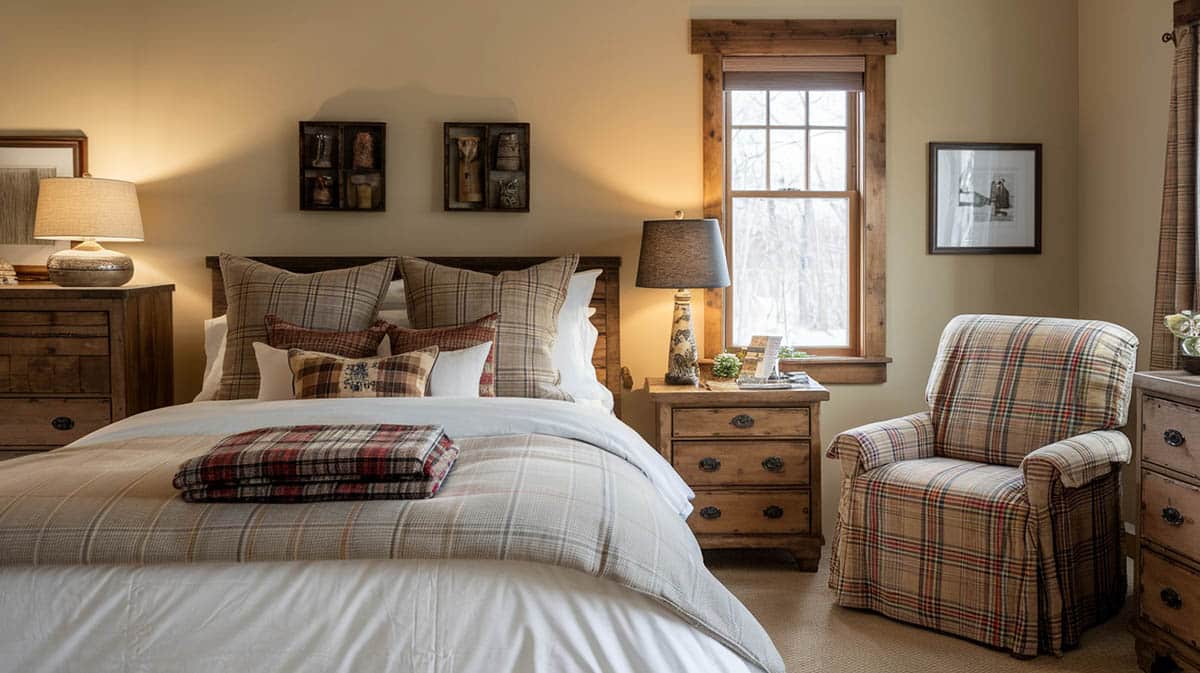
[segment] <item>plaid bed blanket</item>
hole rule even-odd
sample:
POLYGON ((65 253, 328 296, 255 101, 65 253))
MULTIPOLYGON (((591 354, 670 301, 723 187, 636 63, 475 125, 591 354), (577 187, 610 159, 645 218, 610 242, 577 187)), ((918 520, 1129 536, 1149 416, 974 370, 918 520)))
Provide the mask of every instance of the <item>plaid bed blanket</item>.
POLYGON ((384 481, 355 480, 349 475, 318 474, 293 480, 273 480, 269 478, 252 478, 241 481, 216 483, 191 487, 181 493, 182 498, 189 502, 271 502, 290 503, 338 500, 417 499, 431 498, 437 493, 454 464, 459 451, 456 445, 438 429, 436 433, 424 433, 437 436, 435 443, 425 451, 426 456, 418 461, 416 473, 386 473, 384 481))
POLYGON ((443 462, 448 452, 456 455, 457 451, 439 425, 372 424, 368 425, 305 425, 261 428, 235 434, 221 439, 210 451, 184 461, 172 481, 175 488, 186 490, 207 487, 258 485, 284 483, 427 480, 434 476, 436 463, 443 462))
POLYGON ((100 564, 361 559, 447 559, 516 560, 560 566, 612 581, 656 601, 767 671, 782 673, 783 663, 765 631, 738 600, 707 571, 693 534, 634 464, 597 446, 554 436, 529 434, 457 439, 460 455, 436 498, 292 504, 226 503, 185 504, 171 484, 175 469, 184 460, 212 448, 220 436, 141 437, 63 449, 0 463, 0 565, 100 564))

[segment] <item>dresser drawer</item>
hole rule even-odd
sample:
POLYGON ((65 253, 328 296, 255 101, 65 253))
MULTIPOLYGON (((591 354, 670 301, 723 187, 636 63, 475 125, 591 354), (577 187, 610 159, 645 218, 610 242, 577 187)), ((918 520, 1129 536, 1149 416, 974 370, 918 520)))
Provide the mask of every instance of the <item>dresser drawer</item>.
POLYGON ((1183 473, 1200 475, 1200 409, 1148 396, 1143 401, 1142 410, 1143 414, 1142 455, 1144 461, 1173 469, 1183 473))
POLYGON ((672 411, 672 433, 676 437, 792 437, 809 435, 809 409, 805 407, 783 408, 750 408, 729 407, 725 408, 677 408, 672 411))
POLYGON ((110 391, 110 360, 108 356, 91 356, 69 355, 54 356, 0 355, 0 393, 25 394, 70 393, 107 395, 110 391))
POLYGON ((696 534, 781 533, 807 533, 810 529, 810 496, 809 492, 785 491, 713 491, 697 490, 693 504, 695 509, 687 521, 696 534))
POLYGON ((1142 474, 1142 502, 1140 526, 1141 535, 1146 539, 1195 559, 1200 559, 1200 532, 1196 523, 1200 515, 1200 489, 1145 470, 1142 474))
POLYGON ((22 399, 0 399, 0 447, 23 446, 62 446, 108 424, 111 419, 111 401, 107 398, 81 399, 26 398, 22 399))
POLYGON ((1195 647, 1200 636, 1200 575, 1171 562, 1155 553, 1142 548, 1141 585, 1142 594, 1140 604, 1142 615, 1155 625, 1171 633, 1195 647))
POLYGON ((809 483, 810 443, 806 441, 741 440, 719 441, 679 440, 673 442, 672 464, 687 483, 692 486, 719 485, 801 485, 809 483))
POLYGON ((107 355, 109 351, 107 312, 98 311, 0 311, 0 355, 17 356, 88 356, 107 355))

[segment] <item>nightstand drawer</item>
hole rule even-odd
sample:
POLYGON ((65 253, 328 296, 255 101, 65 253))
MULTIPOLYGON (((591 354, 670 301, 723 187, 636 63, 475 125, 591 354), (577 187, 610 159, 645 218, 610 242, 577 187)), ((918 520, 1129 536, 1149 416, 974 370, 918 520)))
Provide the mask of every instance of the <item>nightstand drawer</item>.
POLYGON ((1143 548, 1141 552, 1142 557, 1141 574, 1141 612, 1147 620, 1195 647, 1200 636, 1200 575, 1175 564, 1160 556, 1143 548))
POLYGON ((727 441, 691 441, 673 441, 672 464, 687 483, 694 486, 721 485, 801 485, 809 483, 810 444, 806 441, 733 440, 727 441))
POLYGON ((107 398, 56 399, 52 398, 27 398, 23 399, 0 399, 0 446, 30 447, 35 446, 62 446, 108 424, 111 419, 111 401, 107 398))
POLYGON ((696 534, 778 533, 783 534, 807 533, 810 529, 810 496, 808 492, 786 491, 735 491, 727 490, 713 491, 697 490, 693 504, 695 509, 687 521, 696 534))
POLYGON ((88 356, 107 355, 109 351, 109 332, 107 312, 98 311, 0 311, 0 356, 88 356))
POLYGON ((77 393, 107 395, 110 391, 110 359, 107 355, 101 356, 62 355, 54 356, 0 355, 0 393, 29 394, 77 393))
POLYGON ((1148 396, 1143 401, 1143 431, 1141 440, 1142 454, 1145 461, 1173 469, 1186 474, 1200 475, 1200 409, 1148 396))
POLYGON ((809 411, 808 407, 776 408, 727 407, 723 408, 674 408, 672 419, 672 432, 675 437, 801 437, 809 435, 809 411))
POLYGON ((1197 521, 1200 516, 1200 489, 1162 476, 1146 470, 1143 474, 1140 532, 1145 539, 1196 559, 1200 559, 1200 533, 1197 529, 1197 521))

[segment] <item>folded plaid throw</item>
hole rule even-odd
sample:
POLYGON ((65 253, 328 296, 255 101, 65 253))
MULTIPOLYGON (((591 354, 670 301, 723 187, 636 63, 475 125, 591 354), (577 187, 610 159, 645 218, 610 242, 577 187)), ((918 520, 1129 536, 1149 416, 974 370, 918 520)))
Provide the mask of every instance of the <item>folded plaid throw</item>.
POLYGON ((372 499, 415 499, 433 497, 458 456, 458 449, 439 426, 381 424, 375 425, 317 425, 262 428, 225 437, 206 453, 183 462, 172 481, 188 502, 220 501, 291 502, 372 499))

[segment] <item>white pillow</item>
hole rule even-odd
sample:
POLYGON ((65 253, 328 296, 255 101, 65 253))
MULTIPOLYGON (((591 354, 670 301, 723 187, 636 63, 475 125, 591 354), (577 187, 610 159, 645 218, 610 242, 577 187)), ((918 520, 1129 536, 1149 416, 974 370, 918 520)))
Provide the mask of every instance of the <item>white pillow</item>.
POLYGON ((406 311, 407 308, 403 278, 391 282, 380 308, 381 311, 388 310, 397 310, 406 311))
POLYGON ((204 332, 205 366, 202 389, 193 401, 205 401, 214 399, 219 388, 224 362, 228 325, 226 316, 223 315, 215 318, 204 320, 204 332))
POLYGON ((577 400, 596 400, 611 411, 613 403, 612 393, 597 380, 592 358, 599 333, 589 319, 595 311, 590 305, 596 282, 601 270, 596 269, 575 273, 570 280, 567 295, 558 318, 558 333, 552 353, 552 362, 560 373, 560 388, 577 400))
POLYGON ((479 397, 479 381, 493 342, 486 342, 472 347, 451 351, 440 351, 429 378, 429 395, 433 397, 452 397, 475 398, 479 397))
MULTIPOLYGON (((478 397, 479 380, 488 354, 491 349, 492 341, 469 348, 439 353, 429 380, 429 394, 433 397, 478 397)), ((290 368, 287 350, 274 348, 262 342, 254 342, 253 346, 260 374, 259 401, 269 401, 294 399, 293 374, 290 368)), ((390 345, 385 338, 377 352, 378 357, 390 356, 390 345)))

